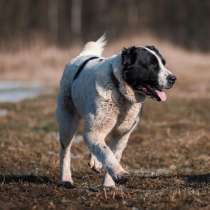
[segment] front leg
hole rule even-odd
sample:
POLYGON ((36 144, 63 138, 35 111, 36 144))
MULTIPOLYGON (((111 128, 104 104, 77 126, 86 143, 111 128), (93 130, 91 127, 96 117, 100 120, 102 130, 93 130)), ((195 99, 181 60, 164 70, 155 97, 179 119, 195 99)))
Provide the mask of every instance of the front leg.
POLYGON ((97 132, 93 130, 87 132, 87 130, 84 134, 84 139, 91 153, 93 153, 99 162, 101 162, 104 168, 107 172, 112 178, 115 182, 123 182, 125 179, 126 172, 119 163, 119 162, 114 155, 110 148, 106 145, 105 140, 106 135, 102 134, 100 133, 102 132, 97 132))
POLYGON ((92 170, 98 173, 100 173, 102 168, 102 165, 93 154, 90 154, 90 157, 89 164, 88 164, 92 170))
MULTIPOLYGON (((133 131, 138 123, 139 120, 137 119, 135 123, 128 132, 123 134, 124 135, 118 135, 110 139, 110 145, 109 145, 115 156, 118 161, 120 162, 122 155, 123 152, 127 145, 127 143, 129 139, 130 135, 133 131)), ((106 172, 104 179, 104 183, 102 184, 106 187, 114 187, 115 185, 115 183, 111 176, 107 173, 106 172)))

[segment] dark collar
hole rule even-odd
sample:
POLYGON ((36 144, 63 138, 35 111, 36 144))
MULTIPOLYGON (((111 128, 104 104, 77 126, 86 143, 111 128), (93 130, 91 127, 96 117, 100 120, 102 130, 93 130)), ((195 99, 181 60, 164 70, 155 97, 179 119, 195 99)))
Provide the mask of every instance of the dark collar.
POLYGON ((84 61, 78 68, 76 73, 73 78, 73 81, 77 78, 82 70, 89 61, 94 59, 98 59, 100 57, 94 56, 92 57, 91 57, 84 61))

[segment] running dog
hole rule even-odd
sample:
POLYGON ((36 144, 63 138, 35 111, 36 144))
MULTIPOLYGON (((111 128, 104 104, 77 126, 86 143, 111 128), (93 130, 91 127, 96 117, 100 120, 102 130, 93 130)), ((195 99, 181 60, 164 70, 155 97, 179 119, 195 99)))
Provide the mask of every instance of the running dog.
POLYGON ((106 172, 103 185, 108 187, 112 187, 116 184, 122 184, 126 182, 128 178, 128 172, 124 170, 120 163, 122 154, 127 144, 130 135, 138 123, 142 107, 147 96, 157 101, 165 101, 167 97, 163 89, 170 89, 174 84, 177 77, 167 69, 165 60, 156 47, 152 46, 140 47, 133 46, 128 48, 124 48, 120 53, 107 58, 101 57, 106 43, 105 37, 103 36, 95 42, 88 42, 79 55, 66 65, 60 84, 60 88, 57 103, 56 116, 59 128, 60 144, 61 183, 67 186, 73 186, 70 161, 71 155, 70 148, 71 150, 72 141, 81 119, 84 123, 83 134, 85 144, 87 145, 91 154, 90 167, 98 171, 103 167, 106 172))

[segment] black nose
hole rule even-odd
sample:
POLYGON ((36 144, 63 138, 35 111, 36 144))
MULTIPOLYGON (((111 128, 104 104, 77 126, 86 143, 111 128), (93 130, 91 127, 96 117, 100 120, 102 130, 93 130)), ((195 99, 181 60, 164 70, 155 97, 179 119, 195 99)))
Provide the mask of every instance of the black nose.
POLYGON ((176 80, 176 76, 174 75, 168 75, 167 78, 168 83, 171 85, 173 85, 174 84, 176 80))

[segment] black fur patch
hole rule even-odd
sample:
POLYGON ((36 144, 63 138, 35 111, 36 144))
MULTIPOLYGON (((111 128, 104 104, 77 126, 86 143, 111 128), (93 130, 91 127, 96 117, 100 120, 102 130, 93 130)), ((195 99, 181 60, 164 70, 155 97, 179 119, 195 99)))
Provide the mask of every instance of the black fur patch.
MULTIPOLYGON (((155 55, 150 52, 144 48, 138 47, 131 47, 127 49, 123 49, 122 54, 122 63, 123 67, 122 76, 125 81, 135 90, 136 88, 137 90, 139 86, 149 85, 153 87, 157 87, 158 89, 158 74, 160 70, 160 66, 159 65, 158 60, 155 55)), ((156 48, 152 46, 148 46, 148 48, 156 52, 163 62, 164 65, 165 61, 165 60, 156 48)))
POLYGON ((166 62, 162 55, 161 55, 159 51, 156 47, 152 45, 153 46, 147 46, 145 47, 155 52, 160 58, 164 66, 165 64, 166 66, 166 62))

